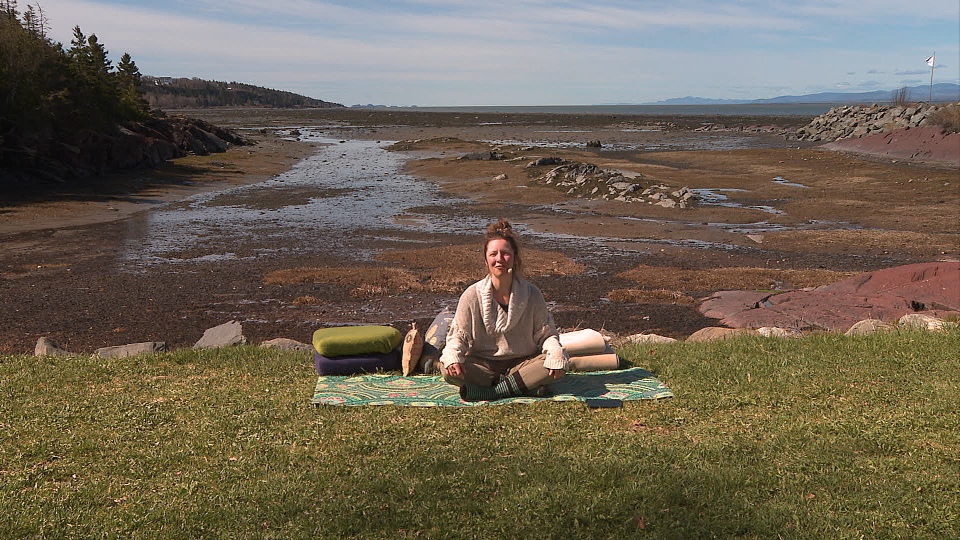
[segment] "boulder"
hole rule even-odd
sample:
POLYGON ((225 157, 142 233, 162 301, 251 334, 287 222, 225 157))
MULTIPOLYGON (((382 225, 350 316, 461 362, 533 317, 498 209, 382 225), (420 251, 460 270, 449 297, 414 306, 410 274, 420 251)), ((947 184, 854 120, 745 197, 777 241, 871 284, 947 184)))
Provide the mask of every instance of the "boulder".
POLYGON ((532 161, 527 164, 526 167, 534 167, 541 166, 558 165, 564 163, 563 159, 559 157, 543 157, 532 161))
POLYGON ((159 352, 163 352, 167 350, 167 346, 165 342, 142 342, 130 344, 100 348, 95 351, 94 356, 105 358, 124 358, 144 354, 153 354, 159 352))
POLYGON ((912 329, 924 330, 933 332, 944 331, 947 327, 947 323, 942 319, 927 314, 915 313, 910 313, 901 317, 898 322, 899 326, 912 329))
POLYGON ((776 327, 762 327, 757 329, 757 333, 763 337, 778 338, 798 338, 803 336, 802 332, 796 329, 776 327))
POLYGON ((36 343, 34 355, 37 356, 59 356, 70 355, 71 353, 61 348, 51 339, 47 337, 40 337, 36 343))
POLYGON ((652 334, 646 334, 641 333, 628 336, 624 339, 624 343, 641 344, 658 344, 673 343, 679 341, 674 338, 652 334))
POLYGON ((854 324, 851 328, 846 331, 845 335, 849 336, 870 335, 879 332, 891 331, 895 328, 891 325, 879 319, 865 319, 854 324))
POLYGON ((197 341, 193 348, 197 349, 202 348, 215 348, 245 344, 247 342, 246 338, 242 333, 242 324, 238 321, 234 320, 206 330, 200 340, 197 341))
POLYGON ((504 173, 498 175, 493 178, 494 181, 504 181, 508 179, 508 175, 504 173))
POLYGON ((504 155, 496 151, 484 151, 482 152, 474 152, 465 154, 458 158, 461 160, 477 160, 481 161, 504 160, 504 155))
POLYGON ((312 345, 286 338, 276 338, 274 339, 262 342, 259 346, 263 348, 271 348, 283 350, 306 351, 312 351, 314 350, 312 345))
POLYGON ((754 333, 752 330, 744 328, 707 327, 706 327, 697 331, 686 339, 687 342, 709 342, 732 338, 742 335, 754 333))

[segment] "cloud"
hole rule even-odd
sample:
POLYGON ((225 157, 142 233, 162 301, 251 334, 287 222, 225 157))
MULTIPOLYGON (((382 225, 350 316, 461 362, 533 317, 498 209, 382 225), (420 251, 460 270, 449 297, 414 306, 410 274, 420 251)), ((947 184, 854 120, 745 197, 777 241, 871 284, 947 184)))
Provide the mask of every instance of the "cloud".
MULTIPOLYGON (((676 0, 669 4, 615 0, 577 2, 567 0, 369 0, 229 0, 44 0, 45 10, 52 14, 52 37, 68 43, 73 24, 99 36, 114 58, 128 50, 145 74, 243 81, 341 102, 411 103, 431 105, 640 102, 692 94, 719 98, 801 93, 812 84, 827 90, 830 80, 843 80, 842 87, 895 86, 891 69, 867 71, 872 81, 858 84, 852 66, 881 65, 914 65, 928 56, 927 47, 949 58, 954 29, 932 38, 920 53, 913 37, 909 47, 892 37, 879 49, 863 50, 861 41, 845 42, 853 34, 887 35, 887 26, 858 26, 856 32, 839 31, 865 10, 855 0, 676 0)), ((956 0, 917 0, 909 6, 923 12, 909 21, 932 21, 956 0)), ((905 12, 901 0, 881 0, 869 10, 871 20, 905 12)), ((901 75, 928 74, 929 70, 897 72, 901 75)), ((944 70, 938 80, 958 75, 944 70)))
POLYGON ((905 71, 898 71, 894 72, 894 75, 898 76, 921 75, 929 73, 929 70, 909 70, 905 71))

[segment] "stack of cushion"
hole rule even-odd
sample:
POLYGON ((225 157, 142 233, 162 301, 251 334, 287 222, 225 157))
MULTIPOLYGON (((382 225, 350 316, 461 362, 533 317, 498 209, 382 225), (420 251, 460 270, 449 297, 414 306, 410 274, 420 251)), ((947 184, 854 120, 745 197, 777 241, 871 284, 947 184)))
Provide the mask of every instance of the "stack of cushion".
POLYGON ((399 370, 401 366, 401 354, 398 348, 402 340, 402 335, 397 329, 386 326, 350 326, 318 329, 313 336, 313 345, 316 351, 315 358, 316 372, 321 375, 347 375, 367 372, 399 370))
POLYGON ((619 369, 619 358, 600 333, 592 329, 583 329, 576 331, 568 332, 559 334, 559 341, 570 357, 571 371, 591 371, 619 369))

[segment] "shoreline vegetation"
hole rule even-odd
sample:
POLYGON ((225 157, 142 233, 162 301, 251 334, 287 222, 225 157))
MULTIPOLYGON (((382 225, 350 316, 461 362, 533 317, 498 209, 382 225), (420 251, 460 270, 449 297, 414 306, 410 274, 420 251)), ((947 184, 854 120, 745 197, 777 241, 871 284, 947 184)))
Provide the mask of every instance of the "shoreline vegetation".
POLYGON ((487 406, 468 409, 310 406, 315 377, 309 355, 245 347, 200 351, 186 350, 122 360, 76 356, 57 358, 0 355, 0 464, 0 530, 14 537, 129 537, 424 538, 530 537, 551 538, 952 538, 960 535, 960 515, 955 502, 960 495, 960 413, 958 409, 960 332, 940 333, 899 332, 851 338, 826 334, 788 341, 744 337, 715 343, 636 346, 621 351, 629 363, 654 371, 676 396, 667 400, 625 402, 623 408, 591 410, 574 403, 487 406))

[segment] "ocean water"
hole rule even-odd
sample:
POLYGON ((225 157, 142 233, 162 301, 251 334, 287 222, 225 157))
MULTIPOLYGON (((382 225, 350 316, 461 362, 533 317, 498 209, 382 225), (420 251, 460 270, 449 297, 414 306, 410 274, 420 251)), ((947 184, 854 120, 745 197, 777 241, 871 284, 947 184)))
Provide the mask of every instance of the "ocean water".
POLYGON ((400 108, 403 110, 410 110, 432 112, 500 113, 531 113, 621 115, 708 116, 817 116, 843 104, 831 103, 808 103, 802 104, 765 103, 761 104, 674 105, 601 105, 579 106, 480 106, 400 108))

